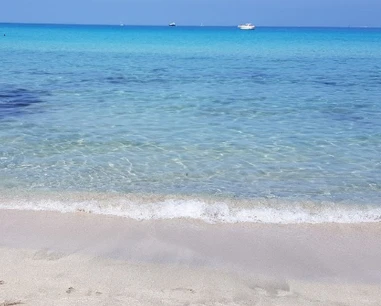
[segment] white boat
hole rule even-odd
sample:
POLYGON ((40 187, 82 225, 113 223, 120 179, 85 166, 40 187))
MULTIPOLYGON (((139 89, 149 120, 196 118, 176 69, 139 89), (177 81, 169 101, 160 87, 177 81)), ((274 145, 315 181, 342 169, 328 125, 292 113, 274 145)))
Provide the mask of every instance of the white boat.
POLYGON ((254 30, 255 28, 255 26, 250 23, 248 23, 244 24, 238 25, 238 29, 239 28, 242 30, 254 30))
POLYGON ((175 22, 173 22, 168 25, 170 26, 176 26, 175 22))

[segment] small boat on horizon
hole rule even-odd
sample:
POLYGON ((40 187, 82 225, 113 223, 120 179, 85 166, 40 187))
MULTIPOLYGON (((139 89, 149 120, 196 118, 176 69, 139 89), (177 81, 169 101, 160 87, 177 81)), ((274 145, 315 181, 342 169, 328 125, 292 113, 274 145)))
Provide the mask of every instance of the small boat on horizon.
POLYGON ((254 25, 250 23, 248 23, 244 24, 238 25, 238 28, 242 30, 253 30, 255 29, 255 25, 254 25))
POLYGON ((170 24, 169 22, 169 26, 173 26, 172 27, 176 26, 175 22, 171 22, 170 24))

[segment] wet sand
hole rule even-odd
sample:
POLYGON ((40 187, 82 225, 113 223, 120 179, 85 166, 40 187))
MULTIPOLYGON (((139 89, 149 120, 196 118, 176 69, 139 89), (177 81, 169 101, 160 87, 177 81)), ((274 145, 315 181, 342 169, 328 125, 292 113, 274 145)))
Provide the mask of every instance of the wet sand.
POLYGON ((381 252, 380 223, 295 225, 253 224, 220 224, 214 225, 187 220, 137 221, 129 219, 80 213, 63 214, 50 212, 37 212, 0 210, 0 302, 21 302, 27 305, 237 305, 378 305, 381 300, 381 252))

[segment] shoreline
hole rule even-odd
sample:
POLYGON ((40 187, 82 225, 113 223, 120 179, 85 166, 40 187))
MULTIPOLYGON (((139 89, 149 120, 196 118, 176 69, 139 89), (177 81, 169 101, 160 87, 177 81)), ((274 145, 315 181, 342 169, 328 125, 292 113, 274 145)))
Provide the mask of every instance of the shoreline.
POLYGON ((221 195, 198 195, 139 193, 70 192, 46 192, 42 191, 30 192, 19 190, 0 190, 2 195, 0 199, 0 209, 35 211, 46 211, 64 213, 74 213, 83 212, 101 216, 103 215, 126 218, 139 221, 185 219, 205 222, 211 224, 259 223, 274 224, 323 224, 328 223, 341 224, 379 223, 381 219, 381 206, 375 203, 361 203, 325 201, 315 201, 311 199, 251 198, 245 198, 225 197, 221 195))
POLYGON ((299 224, 287 225, 265 224, 208 224, 200 221, 184 220, 137 221, 125 218, 95 215, 86 213, 67 213, 0 210, 0 270, 0 280, 4 282, 0 287, 0 302, 14 300, 33 305, 67 305, 82 305, 87 302, 103 306, 108 300, 114 305, 154 305, 162 301, 163 305, 175 305, 191 303, 187 305, 252 305, 256 302, 260 305, 320 305, 318 301, 325 301, 323 305, 336 305, 341 302, 347 305, 376 305, 381 295, 381 245, 379 241, 380 223, 358 224, 299 224))

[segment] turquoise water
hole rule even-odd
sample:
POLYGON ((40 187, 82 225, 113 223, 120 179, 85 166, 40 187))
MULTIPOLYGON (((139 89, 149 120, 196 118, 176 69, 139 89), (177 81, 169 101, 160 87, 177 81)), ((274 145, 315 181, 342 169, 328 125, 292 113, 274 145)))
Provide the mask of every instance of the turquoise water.
POLYGON ((161 195, 237 199, 275 200, 279 203, 313 203, 317 205, 353 203, 381 208, 381 29, 287 28, 259 28, 255 31, 242 31, 233 27, 143 27, 32 25, 0 24, 0 188, 4 194, 21 190, 31 192, 75 192, 161 195))

